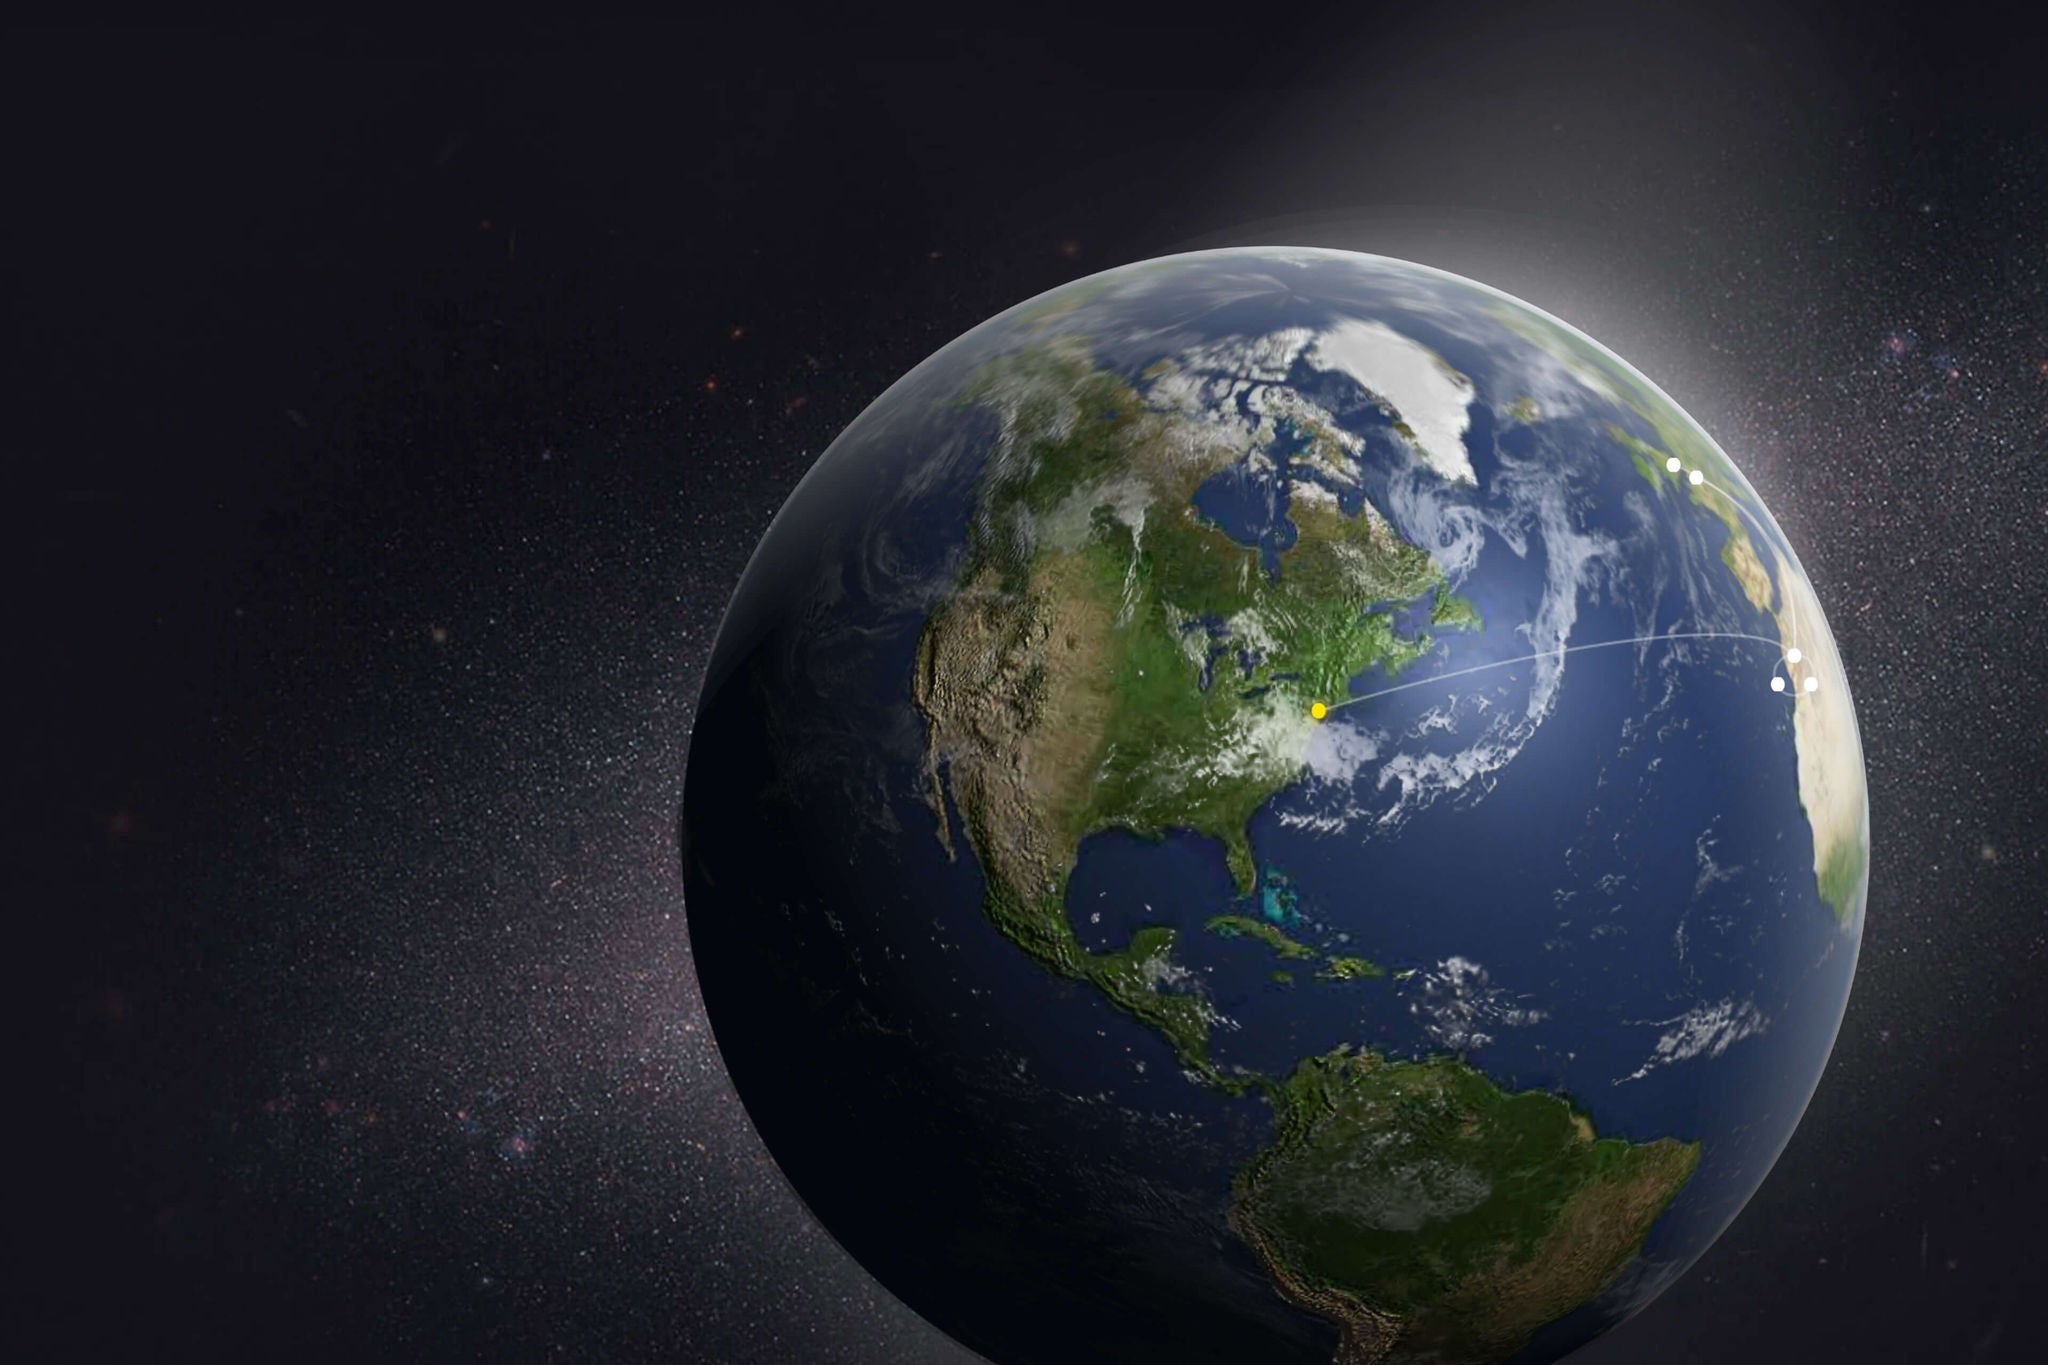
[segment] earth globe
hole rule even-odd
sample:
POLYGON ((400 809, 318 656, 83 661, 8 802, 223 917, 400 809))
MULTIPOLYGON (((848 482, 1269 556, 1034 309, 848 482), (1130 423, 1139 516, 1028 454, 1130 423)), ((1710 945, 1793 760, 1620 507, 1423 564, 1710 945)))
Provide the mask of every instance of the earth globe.
POLYGON ((747 567, 718 635, 692 731, 681 832, 688 924, 708 1015, 740 1098, 774 1158, 815 1217, 887 1290, 992 1362, 1536 1362, 1561 1357, 1643 1306, 1704 1252, 1762 1182, 1805 1109, 1840 1026, 1860 942, 1869 860, 1865 772, 1838 648, 1791 545, 1728 455, 1645 376, 1566 323, 1482 284, 1415 264, 1348 252, 1274 247, 1197 252, 1112 269, 1033 298, 948 343, 864 410, 793 491, 747 567))

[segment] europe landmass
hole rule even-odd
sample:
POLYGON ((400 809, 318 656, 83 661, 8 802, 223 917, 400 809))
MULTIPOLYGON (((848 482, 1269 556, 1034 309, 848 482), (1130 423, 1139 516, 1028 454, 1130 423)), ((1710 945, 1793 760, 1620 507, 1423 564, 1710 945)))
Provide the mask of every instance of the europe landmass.
MULTIPOLYGON (((1236 1179, 1230 1218, 1284 1297, 1336 1325, 1340 1365, 1395 1359, 1492 1360, 1609 1284, 1693 1169, 1698 1146, 1595 1138, 1589 1120, 1546 1091, 1508 1094, 1458 1058, 1394 1063, 1369 1052, 1308 1058, 1282 1079, 1219 1068, 1207 1055, 1213 1011, 1172 957, 1174 929, 1148 925, 1119 950, 1091 951, 1076 936, 1063 902, 1082 840, 1108 828, 1154 837, 1179 828, 1217 840, 1241 894, 1255 885, 1245 821, 1305 771, 1312 701, 1345 696, 1351 679, 1377 667, 1392 675, 1432 647, 1429 636, 1398 634, 1394 617, 1428 601, 1438 629, 1475 625, 1469 604, 1449 597, 1435 565, 1365 504, 1353 515, 1330 496, 1294 498, 1287 511, 1297 535, 1269 576, 1258 554, 1197 514, 1191 499, 1204 479, 1244 457, 1242 434, 1148 402, 1121 378, 1094 367, 1082 345, 1056 340, 986 366, 962 395, 997 412, 1002 432, 982 476, 959 577, 928 619, 918 647, 912 691, 927 724, 926 782, 940 837, 951 849, 947 794, 986 880, 984 911, 999 933, 1051 971, 1087 983, 1163 1037, 1192 1077, 1237 1095, 1259 1088, 1275 1108, 1274 1138, 1236 1179)), ((1285 960, 1316 954, 1255 918, 1222 916, 1206 927, 1258 939, 1285 960)), ((1321 976, 1346 981, 1380 974, 1366 958, 1329 957, 1321 976)))

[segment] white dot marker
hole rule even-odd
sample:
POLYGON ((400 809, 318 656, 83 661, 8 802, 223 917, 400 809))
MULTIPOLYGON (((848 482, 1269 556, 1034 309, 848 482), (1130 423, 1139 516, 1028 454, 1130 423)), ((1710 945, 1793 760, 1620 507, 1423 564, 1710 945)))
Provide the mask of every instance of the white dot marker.
POLYGON ((1671 457, 1666 459, 1666 468, 1668 472, 1676 473, 1680 470, 1682 462, 1678 457, 1671 457))
POLYGON ((1798 647, 1794 646, 1787 650, 1786 657, 1788 661, 1795 664, 1799 662, 1803 659, 1803 653, 1798 647))
POLYGON ((1817 691, 1819 686, 1818 676, 1810 675, 1804 681, 1804 690, 1809 693, 1817 691))
POLYGON ((1771 689, 1775 692, 1784 692, 1786 685, 1785 678, 1773 676, 1770 681, 1771 689))
POLYGON ((1690 471, 1688 476, 1690 484, 1697 486, 1703 484, 1704 480, 1703 472, 1697 469, 1690 471))

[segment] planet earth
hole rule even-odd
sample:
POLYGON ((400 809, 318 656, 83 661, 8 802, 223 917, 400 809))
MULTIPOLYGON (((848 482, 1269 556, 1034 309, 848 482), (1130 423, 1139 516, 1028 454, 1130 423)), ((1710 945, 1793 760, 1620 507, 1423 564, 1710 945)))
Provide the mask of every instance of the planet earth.
POLYGON ((1488 287, 1414 263, 1323 249, 1239 249, 1174 256, 1104 272, 1031 299, 952 341, 879 397, 822 455, 764 535, 719 632, 692 733, 681 834, 689 930, 709 1019, 751 1120, 808 1209, 881 1284, 954 1338, 996 1362, 1548 1362, 1618 1323, 1674 1281, 1740 1212, 1794 1131, 1832 1048, 1858 957, 1869 863, 1865 774, 1847 679, 1812 585, 1759 496, 1708 434, 1640 373, 1566 323, 1488 287))

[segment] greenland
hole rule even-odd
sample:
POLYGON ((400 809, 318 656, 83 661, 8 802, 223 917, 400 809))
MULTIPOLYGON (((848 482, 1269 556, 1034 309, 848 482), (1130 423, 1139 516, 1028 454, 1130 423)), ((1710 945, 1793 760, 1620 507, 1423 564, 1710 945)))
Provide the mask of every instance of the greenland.
POLYGON ((1348 320, 1318 335, 1306 356, 1314 365, 1349 375, 1367 391, 1390 406, 1403 434, 1409 437, 1423 461, 1448 482, 1476 484, 1476 476, 1463 442, 1474 392, 1473 382, 1430 349, 1373 320, 1348 320))

